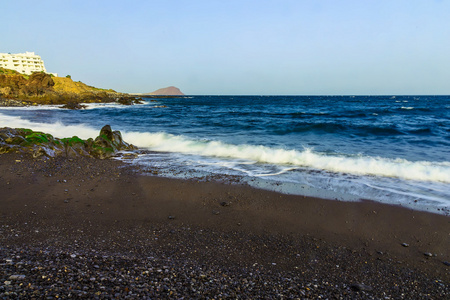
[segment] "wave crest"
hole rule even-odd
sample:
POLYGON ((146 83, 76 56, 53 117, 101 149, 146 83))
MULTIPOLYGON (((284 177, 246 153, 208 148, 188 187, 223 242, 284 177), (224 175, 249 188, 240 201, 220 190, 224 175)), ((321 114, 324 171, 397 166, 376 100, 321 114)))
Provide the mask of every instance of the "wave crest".
POLYGON ((374 157, 359 155, 352 156, 336 155, 315 152, 311 149, 306 148, 302 151, 268 147, 259 145, 237 145, 229 144, 218 141, 197 140, 161 132, 157 133, 123 132, 124 139, 139 147, 144 147, 153 151, 170 152, 235 159, 246 160, 258 163, 280 164, 324 170, 330 172, 389 177, 396 177, 411 180, 445 182, 450 184, 450 162, 409 161, 404 159, 392 159, 380 157, 374 157))

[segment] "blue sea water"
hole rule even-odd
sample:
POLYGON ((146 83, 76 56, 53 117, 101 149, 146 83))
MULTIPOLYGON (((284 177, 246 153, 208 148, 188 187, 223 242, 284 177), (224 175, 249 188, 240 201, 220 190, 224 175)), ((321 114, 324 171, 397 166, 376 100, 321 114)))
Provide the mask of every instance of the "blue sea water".
POLYGON ((144 98, 145 105, 123 106, 108 104, 92 104, 85 110, 64 110, 57 107, 0 108, 0 126, 25 127, 48 132, 58 137, 77 135, 83 138, 95 137, 102 126, 108 124, 123 134, 125 140, 148 151, 132 162, 150 171, 157 169, 160 176, 204 178, 213 175, 233 175, 254 186, 290 193, 349 201, 366 199, 405 206, 410 208, 446 214, 450 213, 450 96, 188 96, 177 98, 144 98))

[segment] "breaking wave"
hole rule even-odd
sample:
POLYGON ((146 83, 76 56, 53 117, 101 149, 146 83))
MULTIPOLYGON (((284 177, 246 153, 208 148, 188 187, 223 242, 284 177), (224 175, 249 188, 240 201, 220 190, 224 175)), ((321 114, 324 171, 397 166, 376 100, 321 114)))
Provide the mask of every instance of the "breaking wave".
MULTIPOLYGON (((450 183, 450 162, 410 161, 403 159, 393 159, 360 155, 341 155, 316 152, 312 149, 293 150, 256 145, 243 144, 239 145, 230 144, 219 141, 198 140, 179 135, 174 135, 161 132, 156 133, 144 132, 122 131, 124 140, 139 147, 148 149, 152 151, 188 154, 231 159, 245 160, 255 163, 263 163, 304 167, 338 173, 346 173, 358 175, 367 175, 400 178, 410 180, 443 182, 450 183)), ((84 139, 97 136, 100 129, 95 129, 85 125, 65 125, 59 122, 55 123, 43 123, 33 122, 17 117, 0 114, 0 127, 28 128, 52 134, 57 137, 67 137, 76 135, 84 139)))
POLYGON ((401 178, 409 180, 444 182, 450 183, 450 162, 409 161, 404 159, 390 159, 381 157, 339 155, 315 152, 311 149, 306 148, 301 151, 246 144, 238 145, 229 144, 219 141, 197 140, 186 137, 162 133, 123 132, 124 139, 139 147, 143 147, 153 151, 170 152, 234 159, 247 160, 258 163, 289 165, 304 167, 339 173, 348 173, 358 175, 366 175, 401 178))

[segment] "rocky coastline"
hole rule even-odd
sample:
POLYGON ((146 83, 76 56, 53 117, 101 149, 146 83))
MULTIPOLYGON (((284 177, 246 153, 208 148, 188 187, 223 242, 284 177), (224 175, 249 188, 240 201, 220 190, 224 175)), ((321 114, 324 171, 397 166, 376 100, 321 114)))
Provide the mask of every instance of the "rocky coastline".
POLYGON ((136 147, 123 141, 120 131, 113 131, 109 125, 105 125, 100 131, 99 135, 94 139, 83 140, 76 136, 69 138, 56 138, 51 135, 46 133, 33 131, 29 129, 0 128, 0 154, 11 152, 29 154, 34 158, 42 157, 53 158, 59 156, 70 158, 82 156, 103 159, 110 158, 117 155, 118 151, 130 150, 128 151, 136 150, 136 147))
POLYGON ((129 105, 142 103, 141 98, 123 93, 119 93, 112 90, 101 89, 89 86, 81 82, 75 82, 70 78, 54 77, 45 73, 34 73, 30 76, 26 76, 13 71, 0 68, 0 106, 24 106, 47 105, 55 105, 64 104, 63 108, 74 109, 80 109, 84 108, 82 103, 116 103, 125 105, 129 105))

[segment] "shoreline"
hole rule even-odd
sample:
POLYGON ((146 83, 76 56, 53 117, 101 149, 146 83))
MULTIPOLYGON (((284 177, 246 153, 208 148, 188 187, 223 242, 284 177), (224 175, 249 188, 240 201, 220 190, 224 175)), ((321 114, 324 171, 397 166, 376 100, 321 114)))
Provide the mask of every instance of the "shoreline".
MULTIPOLYGON (((170 264, 175 273, 185 272, 186 265, 195 266, 195 275, 202 268, 211 271, 206 275, 214 282, 219 271, 227 278, 245 277, 248 282, 260 278, 255 287, 270 280, 269 286, 261 286, 259 291, 267 293, 276 291, 272 284, 280 283, 280 294, 287 296, 310 297, 337 295, 376 299, 385 296, 398 297, 403 294, 422 299, 429 293, 433 299, 450 292, 450 253, 450 217, 368 201, 345 202, 282 194, 253 188, 245 185, 174 179, 144 175, 137 168, 116 160, 101 160, 89 158, 72 158, 32 159, 25 155, 8 153, 0 155, 0 177, 1 253, 0 262, 8 264, 10 257, 31 255, 29 261, 40 262, 39 251, 48 251, 50 257, 66 254, 60 261, 72 266, 76 261, 69 254, 79 255, 94 260, 97 255, 100 269, 109 265, 106 255, 124 263, 135 260, 148 264, 170 264), (284 277, 297 279, 295 287, 287 288, 293 284, 282 281, 284 277)), ((33 269, 11 267, 1 273, 1 283, 20 271, 27 273, 25 280, 34 280, 33 269)), ((234 295, 228 291, 228 295, 257 296, 256 292, 240 281, 227 286, 233 286, 234 295)), ((198 280, 181 288, 176 298, 206 285, 198 280)), ((148 288, 149 292, 133 290, 139 295, 168 295, 159 290, 148 288)), ((99 290, 106 295, 115 295, 109 290, 99 290)), ((62 280, 60 291, 64 294, 65 281, 62 280)), ((168 286, 178 281, 161 281, 168 286)), ((95 267, 90 276, 97 277, 95 267)), ((90 290, 81 295, 94 295, 90 290)), ((137 269, 130 264, 128 271, 137 269)), ((16 286, 13 279, 9 287, 16 286)), ((216 288, 214 295, 220 294, 216 288)))

